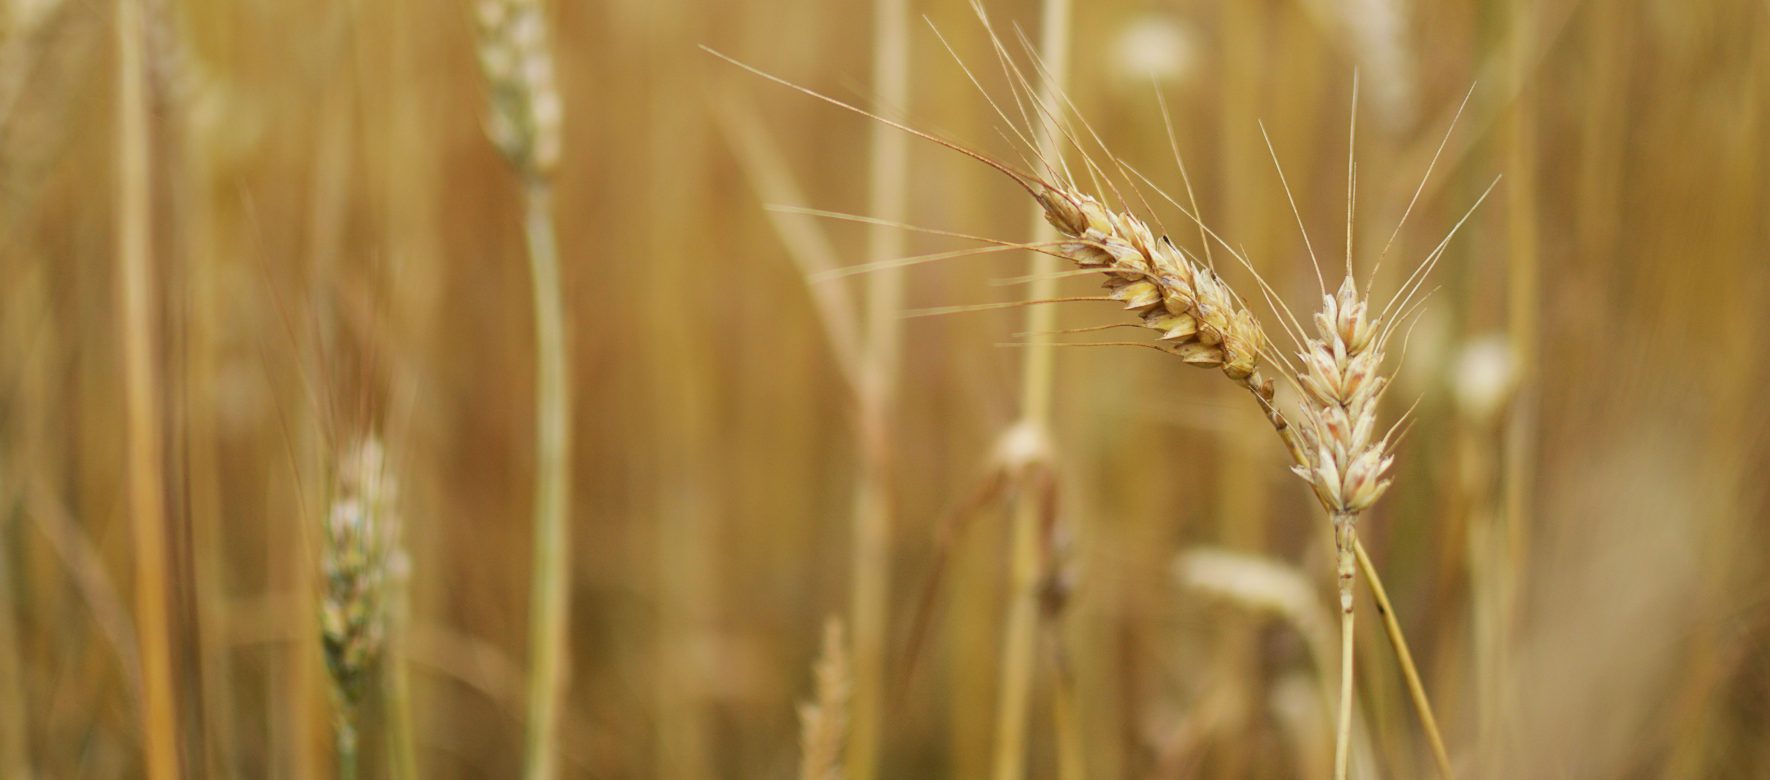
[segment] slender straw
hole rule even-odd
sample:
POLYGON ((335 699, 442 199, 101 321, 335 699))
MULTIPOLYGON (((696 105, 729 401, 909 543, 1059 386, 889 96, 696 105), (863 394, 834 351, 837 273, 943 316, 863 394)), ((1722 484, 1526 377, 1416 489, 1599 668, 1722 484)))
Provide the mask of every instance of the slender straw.
POLYGON ((20 637, 16 624, 15 595, 11 585, 13 573, 7 565, 13 550, 3 542, 11 536, 13 526, 21 514, 13 484, 6 482, 5 464, 0 462, 0 720, 0 775, 28 780, 33 777, 28 744, 25 688, 19 649, 20 637))
MULTIPOLYGON (((1499 554, 1490 563, 1497 592, 1492 595, 1495 614, 1490 645, 1493 675, 1484 682, 1480 724, 1481 756, 1491 758, 1505 755, 1507 680, 1512 679, 1511 633, 1529 546, 1529 517, 1535 453, 1531 437, 1536 430, 1534 381, 1537 371, 1538 307, 1538 235, 1535 176, 1537 162, 1534 99, 1529 82, 1537 34, 1536 5, 1520 0, 1510 2, 1509 72, 1517 96, 1508 122, 1506 170, 1512 184, 1508 199, 1507 307, 1510 346, 1516 361, 1518 387, 1509 414, 1503 449, 1503 536, 1488 546, 1499 554)), ((1498 766, 1487 766, 1486 773, 1504 771, 1498 766)))
POLYGON ((1357 545, 1355 515, 1334 515, 1333 520, 1336 537, 1342 637, 1340 680, 1340 695, 1336 736, 1335 767, 1335 780, 1346 780, 1349 763, 1352 716, 1354 663, 1354 621, 1353 592, 1355 587, 1356 571, 1354 551, 1357 545))
MULTIPOLYGON (((1000 661, 1002 680, 997 718, 994 765, 994 780, 1018 780, 1025 775, 1026 738, 1032 675, 1036 652, 1038 612, 1037 591, 1041 567, 1040 514, 1036 497, 1024 490, 1015 505, 1012 539, 1012 597, 1000 661)), ((1045 0, 1041 22, 1040 53, 1046 72, 1039 99, 1046 106, 1057 106, 1068 67, 1071 0, 1045 0)), ((1054 348, 1048 340, 1028 345, 1022 371, 1021 423, 1042 431, 1047 425, 1052 403, 1054 348)), ((1036 300, 1056 298, 1059 258, 1036 252, 1029 259, 1028 276, 1034 278, 1029 297, 1036 300)), ((1026 307, 1023 332, 1042 333, 1055 329, 1055 310, 1047 306, 1026 307)), ((1055 161, 1061 154, 1060 135, 1048 120, 1037 127, 1040 158, 1055 161)), ((1048 242, 1056 238, 1056 229, 1045 221, 1042 207, 1034 206, 1032 243, 1048 242)))
POLYGON ((1372 594, 1384 623, 1385 631, 1396 653, 1413 703, 1432 751, 1436 768, 1442 780, 1449 780, 1453 777, 1450 761, 1427 695, 1386 591, 1361 542, 1355 540, 1354 547, 1359 570, 1365 573, 1366 582, 1372 594))
POLYGON ((537 458, 528 698, 528 728, 525 738, 525 777, 534 780, 554 777, 559 711, 564 689, 563 665, 566 647, 568 535, 567 514, 570 500, 569 463, 571 426, 560 280, 550 187, 543 177, 530 175, 525 187, 525 233, 528 245, 535 319, 537 373, 536 394, 537 458))
MULTIPOLYGON (((899 364, 903 280, 901 268, 873 272, 867 279, 862 368, 858 390, 859 487, 855 498, 852 540, 853 693, 847 771, 849 780, 873 780, 878 770, 890 582, 891 522, 889 433, 899 364)), ((873 87, 876 99, 889 110, 905 111, 909 97, 908 16, 905 0, 879 0, 875 4, 875 40, 873 87)), ((906 206, 909 135, 877 121, 872 126, 870 209, 882 221, 903 222, 906 206)), ((877 223, 869 231, 870 258, 875 261, 904 255, 905 231, 877 223)))
POLYGON ((338 780, 355 780, 358 776, 359 760, 356 706, 338 701, 335 705, 337 711, 334 716, 334 725, 338 767, 338 780))
POLYGON ((393 585, 389 612, 388 645, 382 661, 382 677, 389 760, 389 776, 395 780, 414 780, 418 777, 415 740, 413 729, 409 671, 406 660, 410 621, 410 599, 409 582, 402 581, 393 585))
POLYGON ((159 386, 153 351, 156 339, 155 292, 152 265, 150 147, 144 43, 144 13, 139 0, 118 0, 116 21, 118 154, 117 249, 120 342, 123 350, 123 378, 127 427, 128 494, 135 568, 135 590, 140 661, 142 666, 144 761, 148 778, 166 780, 179 776, 178 719, 172 673, 166 524, 159 386))

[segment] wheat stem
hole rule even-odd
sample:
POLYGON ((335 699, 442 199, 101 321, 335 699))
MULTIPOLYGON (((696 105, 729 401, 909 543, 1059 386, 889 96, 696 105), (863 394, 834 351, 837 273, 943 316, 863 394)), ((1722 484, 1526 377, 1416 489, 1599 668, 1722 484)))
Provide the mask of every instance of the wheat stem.
POLYGON ((1359 569, 1364 575, 1367 586, 1372 594, 1384 623, 1385 632, 1396 653, 1397 661, 1402 670, 1412 701, 1428 740, 1439 776, 1445 780, 1450 780, 1453 776, 1446 748, 1426 692, 1405 638, 1383 584, 1361 542, 1355 539, 1353 547, 1359 569))
MULTIPOLYGON (((994 780, 1019 780, 1023 777, 1038 619, 1037 587, 1042 563, 1039 540, 1040 512, 1036 496, 1023 490, 1013 510, 1011 602, 1000 661, 1001 679, 993 768, 994 780)), ((1042 105, 1054 106, 1068 67, 1071 0, 1045 0, 1041 22, 1040 54, 1047 71, 1039 98, 1042 105)), ((1023 366, 1021 393, 1021 422, 1042 431, 1050 415, 1055 349, 1048 341, 1028 345, 1023 366)), ((1035 277, 1029 295, 1034 300, 1056 298, 1059 258, 1036 252, 1029 259, 1027 276, 1035 277)), ((1022 331, 1045 332, 1055 328, 1055 311, 1047 306, 1027 306, 1022 331)), ((1061 154, 1059 129, 1046 122, 1038 127, 1039 158, 1054 162, 1061 154)), ((1044 217, 1045 207, 1035 206, 1033 244, 1055 240, 1057 233, 1044 217)))
MULTIPOLYGON (((899 363, 903 286, 902 269, 885 269, 871 275, 867 281, 862 373, 859 388, 860 481, 853 520, 852 550, 854 571, 851 596, 853 630, 851 727, 846 767, 849 780, 872 780, 878 772, 891 561, 890 428, 899 363)), ((874 93, 881 104, 905 111, 909 97, 908 16, 905 0, 878 0, 875 5, 874 93)), ((882 123, 872 123, 871 211, 883 221, 903 221, 907 196, 908 136, 882 123)), ((905 231, 884 225, 874 225, 869 232, 869 251, 874 261, 904 255, 905 231)))
POLYGON ((389 750, 389 776, 397 780, 414 780, 418 777, 408 668, 405 660, 410 622, 410 598, 407 583, 402 581, 393 586, 392 603, 389 618, 389 642, 383 666, 383 693, 386 711, 386 725, 389 750))
MULTIPOLYGON (((1532 61, 1537 54, 1538 10, 1534 4, 1516 0, 1509 4, 1511 31, 1508 56, 1509 78, 1517 95, 1507 125, 1506 173, 1514 184, 1508 194, 1507 330, 1517 369, 1518 388, 1509 410, 1503 445, 1503 518, 1499 537, 1487 548, 1497 553, 1488 562, 1494 610, 1489 640, 1494 674, 1483 682, 1478 736, 1482 756, 1488 758, 1504 755, 1509 690, 1506 681, 1512 679, 1512 633, 1530 540, 1531 478, 1536 456, 1532 439, 1536 426, 1534 379, 1538 368, 1539 246, 1535 178, 1537 163, 1536 112, 1530 86, 1532 61)), ((1486 773, 1502 771, 1499 765, 1488 764, 1486 773)))
POLYGON ((1055 746, 1058 767, 1057 780, 1086 780, 1086 741, 1082 726, 1078 702, 1078 692, 1072 669, 1066 662, 1060 646, 1061 638, 1054 629, 1049 638, 1054 650, 1051 654, 1055 673, 1052 688, 1052 715, 1056 737, 1055 746))
POLYGON ((997 725, 994 765, 994 780, 1017 780, 1024 776, 1025 734, 1028 718, 1037 624, 1036 590, 1039 571, 1038 511, 1033 497, 1022 495, 1017 500, 1011 543, 1012 569, 1011 581, 1012 597, 1000 662, 1002 678, 997 725))
POLYGON ((358 773, 358 741, 354 708, 344 704, 335 718, 335 738, 338 766, 338 780, 356 780, 358 773))
MULTIPOLYGON (((35 776, 31 766, 26 720, 26 699, 20 652, 20 635, 17 628, 17 615, 9 559, 12 549, 10 545, 0 543, 0 715, 5 719, 0 724, 0 775, 28 780, 35 776)), ((22 498, 17 494, 15 485, 4 480, 7 476, 4 464, 0 465, 0 523, 0 541, 11 538, 13 528, 21 515, 22 498)))
POLYGON ((168 593, 167 541, 158 382, 153 353, 157 334, 152 263, 150 149, 144 19, 140 0, 118 0, 116 17, 118 154, 117 249, 120 341, 123 347, 123 377, 127 425, 129 503, 135 566, 135 591, 144 698, 142 712, 146 775, 157 780, 179 776, 177 708, 173 681, 168 593))
POLYGON ((1336 543, 1342 639, 1340 679, 1340 695, 1336 736, 1335 765, 1335 780, 1345 780, 1349 764, 1352 716, 1354 665, 1354 619, 1353 596, 1356 574, 1354 550, 1357 544, 1355 516, 1335 514, 1333 520, 1336 536, 1336 543))
POLYGON ((570 409, 558 258, 549 184, 538 176, 529 176, 525 190, 525 229, 530 263, 536 334, 536 480, 528 687, 528 726, 525 738, 525 777, 535 780, 553 777, 560 705, 565 685, 563 670, 566 646, 568 534, 570 425, 570 409))

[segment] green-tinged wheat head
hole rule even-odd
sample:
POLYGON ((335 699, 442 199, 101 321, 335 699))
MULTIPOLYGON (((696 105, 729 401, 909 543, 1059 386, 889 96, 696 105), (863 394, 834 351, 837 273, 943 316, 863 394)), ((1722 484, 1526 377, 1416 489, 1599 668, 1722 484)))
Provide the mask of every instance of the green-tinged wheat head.
POLYGON ((387 642, 390 596, 406 566, 399 542, 398 484, 388 469, 383 448, 378 440, 371 436, 356 443, 339 458, 332 486, 333 493, 324 520, 321 560, 323 587, 320 618, 323 650, 330 679, 341 765, 349 772, 354 772, 357 715, 387 642))

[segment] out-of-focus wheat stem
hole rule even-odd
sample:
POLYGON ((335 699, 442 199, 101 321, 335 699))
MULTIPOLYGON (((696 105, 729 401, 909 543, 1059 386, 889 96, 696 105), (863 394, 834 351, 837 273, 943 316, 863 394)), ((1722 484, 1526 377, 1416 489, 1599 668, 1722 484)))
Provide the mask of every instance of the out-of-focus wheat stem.
MULTIPOLYGON (((1039 604, 1037 590, 1041 573, 1040 510, 1035 496, 1024 490, 1016 501, 1013 519, 1010 606, 1001 655, 1001 677, 993 769, 994 780, 1018 780, 1023 777, 1032 676, 1036 652, 1039 604)), ((1071 0, 1044 0, 1039 51, 1046 70, 1039 99, 1045 106, 1056 106, 1068 70, 1071 0)), ((1054 349, 1046 339, 1027 346, 1023 363, 1021 409, 1022 422, 1042 431, 1046 426, 1052 403, 1054 349)), ((1028 298, 1034 301, 1056 297, 1058 258, 1036 252, 1029 260, 1028 275, 1034 279, 1028 298)), ((1055 311, 1046 305, 1026 308, 1023 331, 1043 334, 1054 329, 1055 311)), ((1043 121, 1037 129, 1040 158, 1054 162, 1062 154, 1058 129, 1043 121)), ((1044 207, 1035 207, 1033 243, 1051 241, 1057 233, 1044 217, 1044 207)))
POLYGON ((24 679, 22 675, 11 569, 9 565, 10 546, 4 543, 21 514, 12 485, 4 481, 9 476, 0 463, 0 709, 0 762, 0 775, 28 780, 34 776, 31 767, 26 731, 24 679))
MULTIPOLYGON (((1212 79, 1220 93, 1214 104, 1217 120, 1219 165, 1223 171, 1254 170, 1263 162, 1258 152, 1258 141, 1248 131, 1250 122, 1260 114, 1259 96, 1271 62, 1252 45, 1219 46, 1218 74, 1212 79)), ((1269 465, 1244 452, 1236 443, 1245 431, 1226 426, 1215 444, 1220 465, 1211 500, 1220 502, 1213 530, 1221 544, 1246 552, 1266 548, 1268 490, 1264 471, 1269 465)), ((1214 631, 1211 667, 1217 683, 1237 697, 1254 697, 1259 686, 1256 648, 1258 626, 1233 614, 1214 631)), ((1230 234, 1247 238, 1249 258, 1272 257, 1269 232, 1260 227, 1264 219, 1264 181, 1255 176, 1223 176, 1217 204, 1223 228, 1230 234)), ((1256 40, 1277 28, 1272 4, 1233 2, 1222 4, 1217 33, 1232 41, 1256 40)), ((1224 718, 1207 741, 1234 741, 1249 733, 1252 726, 1237 710, 1224 710, 1237 717, 1224 718)), ((1225 776, 1247 775, 1252 762, 1246 751, 1223 750, 1219 770, 1225 776)), ((1202 248, 1211 258, 1212 244, 1201 235, 1202 248)), ((1189 121, 1202 125, 1208 118, 1201 116, 1189 121)), ((1234 392, 1229 387, 1216 392, 1234 392)))
POLYGON ((161 420, 154 352, 157 326, 152 265, 150 147, 142 0, 119 0, 116 10, 117 76, 117 248, 120 341, 122 348, 127 444, 127 477, 134 557, 138 639, 144 694, 142 718, 146 775, 156 780, 179 776, 178 725, 172 670, 166 523, 164 505, 161 420))
POLYGON ((1002 688, 1000 694, 994 772, 995 780, 1016 780, 1024 776, 1025 743, 1036 635, 1037 608, 1035 591, 1039 569, 1038 519, 1036 506, 1032 497, 1020 496, 1015 513, 1011 551, 1012 561, 1011 603, 1001 659, 1002 688))
POLYGON ((358 749, 359 739, 354 715, 339 718, 335 726, 335 735, 338 764, 338 780, 356 780, 359 774, 359 753, 358 749))
MULTIPOLYGON (((889 482, 891 453, 889 432, 898 374, 903 286, 900 268, 873 273, 867 281, 864 362, 858 389, 860 469, 852 531, 853 576, 850 614, 854 626, 852 726, 846 763, 848 780, 870 780, 876 776, 879 755, 888 612, 892 514, 889 482)), ((873 92, 881 104, 903 112, 908 102, 908 16, 905 0, 877 0, 875 7, 875 44, 873 92)), ((882 123, 872 123, 870 209, 878 219, 902 222, 904 216, 907 182, 909 136, 882 123)), ((876 224, 868 235, 872 259, 896 258, 904 254, 904 230, 876 224)))
MULTIPOLYGON (((1489 761, 1506 754, 1503 744, 1511 668, 1511 637, 1518 595, 1528 550, 1531 476, 1534 469, 1536 424, 1534 409, 1537 343, 1538 271, 1535 173, 1537 149, 1533 90, 1529 84, 1537 41, 1536 4, 1523 0, 1510 3, 1509 78, 1517 94, 1507 127, 1507 175, 1512 183, 1508 193, 1507 299, 1509 340, 1515 362, 1517 387, 1503 443, 1503 528, 1499 539, 1490 540, 1489 549, 1498 554, 1488 563, 1496 591, 1493 595, 1493 634, 1487 647, 1493 655, 1491 678, 1480 683, 1485 693, 1479 732, 1482 758, 1489 761)), ((1488 773, 1503 770, 1489 764, 1488 773)))
POLYGON ((406 659, 411 624, 409 579, 403 577, 391 586, 389 614, 389 637, 382 675, 386 728, 389 753, 389 775, 396 780, 414 780, 418 777, 415 740, 413 730, 409 672, 406 659))
POLYGON ((568 537, 570 414, 558 259, 549 186, 540 180, 531 180, 526 187, 525 228, 529 250, 535 315, 537 360, 537 463, 529 685, 528 730, 525 742, 525 776, 534 779, 554 777, 554 744, 564 683, 564 665, 566 644, 568 537))
MULTIPOLYGON (((1073 673, 1064 662, 1064 656, 1059 652, 1053 654, 1056 671, 1052 688, 1052 709, 1056 742, 1057 774, 1058 780, 1084 780, 1086 776, 1086 743, 1078 709, 1076 683, 1073 673)), ((1051 640, 1054 646, 1061 640, 1053 630, 1051 640)))

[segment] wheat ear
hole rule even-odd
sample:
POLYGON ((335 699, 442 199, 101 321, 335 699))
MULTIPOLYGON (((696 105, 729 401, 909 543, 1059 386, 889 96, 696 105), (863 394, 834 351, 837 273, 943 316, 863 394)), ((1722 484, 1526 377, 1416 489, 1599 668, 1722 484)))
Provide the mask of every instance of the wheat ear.
POLYGON ((815 699, 800 705, 801 749, 800 780, 841 780, 844 746, 848 728, 848 712, 852 681, 840 620, 832 618, 825 624, 821 654, 814 667, 815 699))
POLYGON ((1316 335, 1305 343, 1296 379, 1303 395, 1298 436, 1306 460, 1293 468, 1309 483, 1315 496, 1331 517, 1335 540, 1342 629, 1341 697, 1336 747, 1335 778, 1344 780, 1349 754, 1353 660, 1354 587, 1357 569, 1356 519, 1389 488, 1388 471, 1393 461, 1388 435, 1377 430, 1376 408, 1388 380, 1381 372, 1387 331, 1379 332, 1368 314, 1368 303, 1349 274, 1334 294, 1323 296, 1322 310, 1315 315, 1316 335))
POLYGON ((556 87, 546 19, 540 0, 482 0, 476 7, 479 61, 489 91, 488 136, 521 178, 524 188, 525 233, 530 265, 536 335, 536 478, 524 775, 531 780, 550 778, 555 775, 555 743, 565 682, 568 600, 570 404, 558 254, 551 205, 551 173, 559 159, 563 106, 556 87))
POLYGON ((398 539, 397 484, 387 469, 380 441, 372 437, 360 441, 340 458, 324 523, 321 559, 323 590, 320 607, 321 638, 330 684, 340 777, 347 780, 358 776, 358 715, 370 680, 383 657, 387 641, 390 592, 396 585, 405 566, 398 539))

